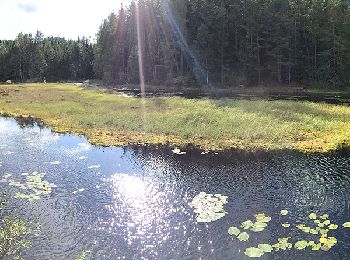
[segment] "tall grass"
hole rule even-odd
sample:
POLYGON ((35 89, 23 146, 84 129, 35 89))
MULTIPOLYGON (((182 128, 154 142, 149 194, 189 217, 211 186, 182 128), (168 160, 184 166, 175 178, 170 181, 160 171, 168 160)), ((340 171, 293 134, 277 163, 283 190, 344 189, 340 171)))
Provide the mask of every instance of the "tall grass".
POLYGON ((350 145, 350 108, 338 105, 297 101, 256 101, 223 99, 219 100, 205 99, 198 100, 175 97, 150 98, 145 100, 143 106, 140 99, 119 96, 100 89, 86 89, 67 84, 27 84, 22 86, 12 86, 0 85, 0 93, 8 93, 8 96, 0 96, 0 112, 12 115, 30 115, 41 119, 57 131, 62 132, 69 132, 86 135, 93 143, 107 145, 118 145, 130 143, 140 143, 163 144, 168 142, 178 145, 193 144, 208 149, 240 148, 253 150, 258 149, 293 149, 303 151, 326 152, 350 145))

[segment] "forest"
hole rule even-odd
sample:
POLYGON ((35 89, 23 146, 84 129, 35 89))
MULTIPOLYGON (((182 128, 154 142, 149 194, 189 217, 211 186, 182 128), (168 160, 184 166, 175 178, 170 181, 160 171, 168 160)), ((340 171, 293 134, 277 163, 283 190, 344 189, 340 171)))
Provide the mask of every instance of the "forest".
POLYGON ((0 82, 8 80, 24 82, 46 80, 52 82, 73 80, 100 79, 107 86, 126 84, 136 84, 140 82, 139 69, 142 65, 143 76, 146 84, 157 85, 210 85, 226 87, 269 85, 289 85, 293 84, 327 86, 342 86, 350 84, 350 2, 346 0, 218 0, 141 0, 133 1, 127 6, 121 6, 118 12, 112 13, 102 23, 96 35, 96 39, 85 38, 70 40, 59 37, 45 37, 39 30, 36 35, 19 33, 15 40, 0 40, 0 82))

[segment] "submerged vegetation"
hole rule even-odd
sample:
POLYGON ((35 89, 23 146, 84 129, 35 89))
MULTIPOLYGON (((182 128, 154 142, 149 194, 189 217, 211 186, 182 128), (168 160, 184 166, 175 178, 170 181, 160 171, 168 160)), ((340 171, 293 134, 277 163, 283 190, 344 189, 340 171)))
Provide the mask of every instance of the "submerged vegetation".
POLYGON ((92 143, 102 145, 124 145, 130 143, 165 144, 169 143, 180 146, 191 144, 201 147, 206 150, 217 150, 229 148, 233 148, 253 150, 290 149, 309 152, 326 152, 350 146, 350 108, 345 106, 299 101, 273 101, 259 100, 253 101, 224 99, 216 100, 206 99, 194 100, 176 97, 154 98, 142 99, 119 96, 102 89, 87 89, 67 84, 27 84, 25 85, 0 85, 0 92, 4 93, 0 99, 0 113, 4 115, 19 116, 31 116, 42 120, 56 131, 86 135, 92 143))
MULTIPOLYGON (((31 242, 28 236, 38 234, 40 231, 40 227, 39 223, 35 223, 16 216, 17 210, 12 204, 11 208, 7 199, 8 194, 4 192, 0 198, 0 259, 5 259, 5 257, 10 256, 14 259, 22 259, 20 256, 20 250, 31 247, 31 242)), ((39 200, 42 196, 50 194, 55 185, 44 180, 43 179, 45 175, 44 173, 33 172, 32 174, 22 173, 21 176, 26 176, 26 180, 24 183, 11 179, 13 174, 7 173, 3 174, 3 178, 0 178, 0 183, 5 183, 20 190, 21 191, 14 194, 14 198, 21 199, 27 199, 31 202, 35 200, 39 200)))
MULTIPOLYGON (((293 229, 301 231, 308 236, 306 240, 294 239, 295 243, 292 236, 278 238, 276 243, 269 244, 265 242, 258 244, 256 247, 252 246, 247 246, 244 253, 249 257, 257 258, 262 256, 267 253, 289 250, 294 249, 299 250, 303 250, 309 247, 313 251, 323 250, 324 251, 328 251, 338 243, 337 238, 328 235, 329 232, 334 231, 338 229, 338 225, 331 222, 328 214, 320 214, 318 217, 316 213, 311 212, 305 222, 293 225, 284 223, 281 224, 285 228, 293 229)), ((195 208, 194 212, 198 214, 196 218, 196 222, 212 222, 224 217, 226 212, 224 210, 223 206, 227 201, 227 197, 220 194, 213 195, 202 192, 195 196, 190 205, 195 208), (206 216, 215 216, 218 211, 223 212, 225 213, 218 218, 209 218, 206 216), (217 198, 224 198, 223 203, 217 198), (206 205, 215 205, 215 206, 209 207, 206 205), (204 214, 204 217, 202 218, 200 214, 204 214)), ((267 228, 272 218, 262 213, 257 213, 254 220, 247 220, 242 222, 239 227, 233 226, 229 227, 227 232, 231 236, 238 239, 241 242, 249 242, 251 236, 258 232, 262 232, 267 228)), ((288 210, 284 209, 280 211, 281 222, 288 214, 288 210)), ((350 228, 350 222, 345 222, 342 226, 345 228, 350 228)), ((290 234, 294 234, 291 230, 290 234)))
POLYGON ((40 226, 37 224, 31 223, 23 219, 16 216, 10 212, 13 208, 10 209, 8 204, 6 192, 0 195, 0 259, 8 259, 5 257, 13 257, 13 259, 22 259, 20 256, 20 250, 31 247, 31 243, 27 236, 37 234, 40 230, 40 226))

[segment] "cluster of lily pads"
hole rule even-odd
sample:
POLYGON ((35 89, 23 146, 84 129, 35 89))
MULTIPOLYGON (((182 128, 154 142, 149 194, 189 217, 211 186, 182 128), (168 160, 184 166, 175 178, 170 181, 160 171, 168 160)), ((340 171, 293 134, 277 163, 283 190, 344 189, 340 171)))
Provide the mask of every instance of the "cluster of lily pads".
MULTIPOLYGON (((297 224, 295 227, 305 233, 313 235, 320 235, 314 240, 300 240, 295 242, 294 244, 289 241, 291 237, 278 238, 278 242, 274 244, 263 243, 256 246, 258 247, 249 247, 245 249, 245 254, 250 257, 260 257, 266 253, 270 253, 273 251, 292 249, 302 250, 308 247, 315 251, 321 250, 326 251, 330 250, 333 246, 337 244, 337 238, 328 235, 329 230, 336 230, 339 225, 331 223, 331 221, 328 214, 324 214, 317 217, 316 213, 310 213, 308 217, 313 222, 313 226, 306 226, 306 224, 297 224)), ((267 223, 272 219, 263 213, 255 214, 256 220, 255 222, 249 220, 242 222, 240 227, 246 230, 248 229, 254 232, 262 232, 267 225, 267 223)), ((238 227, 230 227, 227 232, 241 241, 249 241, 249 234, 246 232, 242 232, 238 227)), ((286 216, 289 212, 286 210, 281 210, 281 216, 286 216)), ((345 222, 342 227, 350 228, 350 222, 345 222)), ((292 226, 288 223, 282 223, 282 227, 287 228, 292 226)))
POLYGON ((190 204, 194 209, 194 212, 197 214, 196 219, 197 222, 212 222, 217 220, 223 217, 228 213, 225 211, 223 206, 227 203, 227 196, 226 196, 219 194, 208 194, 204 192, 201 192, 197 195, 196 195, 190 204))
MULTIPOLYGON (((307 221, 308 225, 303 223, 292 225, 282 219, 289 214, 288 210, 283 209, 280 211, 281 219, 281 226, 284 228, 295 228, 295 229, 312 236, 317 236, 313 239, 305 240, 298 240, 292 243, 292 237, 286 237, 278 238, 276 242, 271 244, 267 243, 261 243, 254 247, 247 247, 244 253, 249 257, 260 257, 266 253, 288 250, 288 249, 303 250, 309 248, 314 251, 322 250, 324 251, 328 251, 337 244, 337 239, 332 236, 328 236, 328 233, 339 228, 339 226, 331 221, 328 214, 321 214, 318 216, 313 212, 308 215, 307 221)), ((223 207, 227 202, 227 197, 220 194, 213 195, 202 192, 195 197, 191 203, 191 207, 195 208, 194 212, 197 213, 196 220, 198 222, 213 222, 223 217, 227 214, 223 207)), ((240 223, 238 227, 234 226, 228 227, 228 234, 234 238, 242 242, 247 242, 252 234, 251 232, 255 233, 264 231, 267 227, 269 222, 271 221, 271 217, 266 215, 263 213, 254 214, 255 219, 249 219, 240 223)), ((341 225, 345 228, 350 228, 350 222, 346 222, 341 225)))
MULTIPOLYGON (((263 213, 261 213, 255 215, 255 221, 249 220, 242 222, 240 226, 243 230, 249 230, 253 232, 260 232, 264 230, 267 226, 267 223, 271 221, 271 217, 267 216, 263 213)), ((248 233, 239 229, 239 228, 233 226, 228 229, 228 233, 233 236, 237 237, 240 241, 248 241, 249 237, 250 237, 248 233)))
POLYGON ((27 173, 23 173, 20 175, 25 176, 26 176, 26 181, 22 183, 18 181, 9 178, 13 175, 8 173, 4 175, 4 179, 8 181, 8 185, 16 187, 23 191, 15 193, 14 197, 16 198, 20 198, 27 199, 30 201, 37 200, 41 198, 41 196, 47 195, 51 193, 52 192, 52 188, 56 187, 56 185, 47 181, 42 179, 45 177, 45 173, 34 172, 31 174, 27 173))
MULTIPOLYGON (((338 228, 338 225, 332 224, 329 218, 329 214, 322 214, 318 219, 315 213, 309 213, 309 219, 313 221, 313 226, 307 226, 304 224, 299 224, 295 227, 305 233, 313 235, 320 235, 320 237, 317 237, 316 241, 312 240, 300 240, 294 243, 294 244, 288 241, 292 238, 290 237, 278 238, 278 242, 272 245, 268 244, 260 244, 256 247, 247 247, 244 253, 248 256, 251 257, 259 257, 265 254, 274 251, 285 250, 294 248, 298 250, 302 250, 309 247, 314 251, 322 250, 327 251, 331 249, 337 242, 336 238, 332 236, 328 237, 328 233, 330 230, 334 230, 338 228)), ((235 227, 231 227, 227 230, 229 234, 237 237, 241 241, 246 241, 249 239, 243 240, 239 237, 241 233, 239 229, 235 227)), ((242 222, 241 227, 246 228, 251 226, 251 221, 247 220, 249 221, 242 222), (245 224, 249 222, 249 225, 245 224)), ((281 210, 281 215, 286 216, 289 212, 286 210, 281 210)), ((350 222, 347 222, 342 225, 346 228, 350 228, 350 222)), ((287 228, 291 226, 291 225, 287 223, 283 223, 282 226, 287 228)), ((258 214, 255 216, 264 216, 264 214, 258 214)), ((269 219, 269 216, 264 218, 269 219)))

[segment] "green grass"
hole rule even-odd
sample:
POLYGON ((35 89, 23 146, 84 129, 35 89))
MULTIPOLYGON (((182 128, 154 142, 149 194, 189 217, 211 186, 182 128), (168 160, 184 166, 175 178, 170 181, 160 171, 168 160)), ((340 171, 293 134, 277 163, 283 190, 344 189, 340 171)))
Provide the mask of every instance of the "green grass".
POLYGON ((251 150, 264 149, 268 150, 287 149, 314 152, 326 152, 350 146, 350 107, 319 103, 292 101, 267 101, 261 100, 255 101, 222 99, 218 100, 207 99, 195 100, 173 97, 142 99, 118 96, 101 89, 86 89, 67 84, 26 84, 21 86, 15 85, 0 85, 0 113, 15 116, 21 115, 26 116, 30 115, 41 119, 55 130, 59 132, 68 132, 86 135, 92 143, 104 145, 120 145, 131 143, 165 144, 183 145, 192 144, 210 150, 237 148, 251 150))

